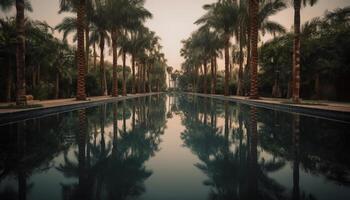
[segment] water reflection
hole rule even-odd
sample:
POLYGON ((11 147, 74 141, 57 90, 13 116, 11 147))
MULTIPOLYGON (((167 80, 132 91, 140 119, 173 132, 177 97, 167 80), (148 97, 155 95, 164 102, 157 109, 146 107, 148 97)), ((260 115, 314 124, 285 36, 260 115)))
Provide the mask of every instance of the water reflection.
MULTIPOLYGON (((277 113, 273 111, 224 102, 215 104, 212 100, 189 96, 189 100, 180 99, 180 108, 183 112, 182 122, 186 129, 182 134, 182 138, 186 147, 190 148, 193 153, 197 155, 200 160, 195 166, 209 178, 203 184, 211 188, 210 199, 331 199, 349 199, 349 188, 344 192, 343 188, 329 182, 333 181, 347 187, 350 179, 349 166, 349 157, 346 159, 337 153, 340 148, 334 148, 338 144, 343 148, 348 149, 349 136, 346 130, 349 126, 345 124, 339 124, 335 129, 334 122, 324 121, 322 125, 315 125, 315 119, 292 114, 277 113), (328 194, 324 196, 318 188, 311 192, 313 185, 300 189, 300 178, 301 174, 313 184, 318 184, 316 179, 320 177, 327 180, 328 194), (291 176, 291 185, 281 183, 291 176), (210 125, 207 124, 207 110, 210 110, 210 125), (332 160, 325 160, 330 158, 325 156, 335 154, 332 160), (330 139, 324 144, 319 142, 324 139, 330 139), (287 174, 289 165, 291 169, 291 174, 287 174), (325 150, 324 145, 333 147, 325 150), (218 116, 221 124, 217 126, 218 116), (340 138, 346 139, 341 143, 340 138), (330 144, 333 140, 337 143, 330 144), (319 152, 315 153, 316 147, 319 152), (329 166, 324 165, 325 161, 329 166), (333 137, 341 137, 336 139, 333 137)), ((320 188, 326 187, 320 184, 320 188)))
MULTIPOLYGON (((129 102, 123 102, 103 105, 95 108, 80 110, 76 112, 22 122, 1 127, 1 132, 7 134, 1 139, 0 182, 0 199, 36 199, 31 194, 31 189, 36 185, 30 181, 38 174, 56 170, 66 178, 59 180, 61 189, 61 198, 54 196, 49 199, 126 199, 142 195, 145 191, 144 181, 152 175, 152 170, 145 167, 144 163, 159 150, 160 137, 164 132, 166 120, 164 114, 166 109, 164 95, 139 99, 129 102), (127 122, 130 118, 132 122, 128 127, 127 122), (150 114, 153 118, 147 118, 150 114), (123 125, 119 128, 118 123, 123 125)), ((45 195, 39 198, 46 199, 45 195)))
POLYGON ((350 199, 350 158, 347 154, 350 150, 349 125, 326 120, 252 107, 240 104, 186 95, 159 95, 124 101, 36 119, 0 126, 1 137, 0 144, 0 199, 128 199, 180 199, 229 199, 269 200, 280 199, 304 200, 309 199, 350 199))

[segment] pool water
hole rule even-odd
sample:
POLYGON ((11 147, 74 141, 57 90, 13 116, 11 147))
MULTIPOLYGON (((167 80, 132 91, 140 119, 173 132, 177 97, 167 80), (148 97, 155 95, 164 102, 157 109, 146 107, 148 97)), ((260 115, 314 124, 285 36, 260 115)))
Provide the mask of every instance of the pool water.
POLYGON ((0 126, 0 199, 60 200, 81 199, 107 199, 178 200, 235 199, 264 200, 285 199, 350 200, 350 124, 326 119, 253 107, 241 104, 182 94, 168 95, 163 94, 112 103, 70 112, 54 114, 49 116, 17 122, 0 126))

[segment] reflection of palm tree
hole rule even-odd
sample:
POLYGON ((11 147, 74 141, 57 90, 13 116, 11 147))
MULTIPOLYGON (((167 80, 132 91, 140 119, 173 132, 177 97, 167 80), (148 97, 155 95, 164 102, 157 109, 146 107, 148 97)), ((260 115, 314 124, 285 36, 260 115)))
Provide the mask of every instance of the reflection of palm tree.
POLYGON ((300 123, 300 119, 299 115, 295 114, 293 116, 293 139, 294 153, 293 172, 293 200, 299 200, 300 195, 299 188, 299 137, 300 129, 299 127, 300 123))
MULTIPOLYGON (((333 128, 335 124, 330 121, 317 119, 293 115, 288 115, 278 112, 264 110, 260 116, 261 124, 261 142, 260 144, 265 151, 275 156, 291 162, 294 170, 295 177, 295 182, 298 183, 298 174, 300 169, 310 174, 316 175, 324 177, 328 181, 341 185, 348 186, 350 182, 349 176, 350 172, 348 169, 350 165, 349 158, 342 153, 350 148, 345 141, 349 141, 348 126, 337 123, 337 131, 333 128), (323 146, 323 148, 318 147, 323 146)), ((305 191, 299 190, 300 197, 309 195, 304 195, 305 191)))
POLYGON ((71 177, 78 176, 78 184, 73 186, 62 184, 63 193, 66 198, 71 199, 77 198, 80 199, 86 199, 89 197, 88 188, 89 182, 88 177, 89 179, 88 169, 86 163, 86 156, 85 152, 86 148, 87 128, 87 118, 85 110, 79 110, 78 113, 79 122, 77 139, 78 147, 78 151, 77 155, 78 159, 78 163, 71 162, 68 158, 66 153, 64 159, 66 164, 61 164, 57 169, 62 172, 63 172, 66 177, 71 177))
MULTIPOLYGON (((0 132, 4 134, 0 143, 0 182, 2 186, 0 190, 0 199, 26 199, 30 190, 34 187, 34 183, 29 183, 30 177, 35 173, 40 173, 47 170, 51 167, 52 162, 50 162, 57 154, 60 151, 65 151, 69 145, 64 141, 65 137, 64 132, 60 129, 61 123, 66 121, 59 115, 55 115, 47 118, 30 120, 0 127, 0 132), (9 182, 5 180, 13 180, 18 184, 16 188, 12 188, 11 184, 5 185, 9 182), (5 179, 4 184, 1 182, 5 179), (45 152, 41 150, 45 148, 45 152)), ((71 124, 67 124, 68 127, 71 124)))
MULTIPOLYGON (((154 155, 154 152, 159 150, 157 141, 159 141, 150 128, 146 124, 151 125, 151 122, 146 122, 146 120, 151 120, 155 115, 149 118, 144 116, 146 114, 145 105, 147 103, 150 110, 152 110, 152 104, 150 104, 149 99, 141 98, 139 102, 133 101, 132 107, 133 112, 132 121, 132 129, 126 131, 125 119, 123 116, 123 129, 118 136, 113 138, 113 152, 109 155, 105 171, 105 180, 107 195, 110 199, 126 199, 129 197, 135 197, 141 195, 145 190, 143 182, 153 173, 144 167, 144 162, 154 155), (137 109, 141 112, 136 112, 137 109), (140 101, 146 101, 141 103, 140 101)), ((114 106, 114 115, 115 117, 118 109, 114 106)), ((155 101, 154 105, 158 106, 163 104, 155 101)), ((154 121, 165 121, 158 118, 154 121)), ((124 103, 123 112, 126 112, 124 103)), ((165 117, 163 112, 162 118, 165 117)), ((117 123, 115 127, 117 129, 117 123)), ((114 130, 115 133, 118 130, 114 130)))
POLYGON ((110 110, 108 105, 102 105, 98 112, 92 113, 88 118, 88 122, 99 124, 100 129, 99 133, 100 135, 99 140, 95 143, 90 144, 90 140, 86 140, 83 133, 87 134, 86 123, 86 115, 80 114, 80 128, 80 137, 77 138, 78 146, 78 152, 76 153, 78 162, 74 162, 66 154, 64 163, 57 168, 60 171, 67 177, 75 177, 79 180, 78 184, 66 185, 62 184, 63 194, 67 199, 76 199, 84 194, 84 198, 97 199, 103 198, 114 199, 126 199, 139 196, 145 191, 144 181, 153 173, 145 168, 144 163, 159 150, 160 136, 163 132, 163 128, 165 124, 165 114, 164 116, 165 103, 164 98, 141 98, 140 102, 132 101, 125 101, 121 104, 123 108, 118 108, 118 103, 113 104, 110 110), (110 124, 113 128, 110 142, 108 139, 107 134, 104 129, 110 124), (89 156, 87 152, 89 144, 91 147, 91 165, 86 164, 89 156), (131 117, 132 123, 132 129, 127 129, 126 119, 131 117), (118 130, 118 120, 122 120, 122 130, 118 130), (97 120, 92 120, 96 114, 99 116, 97 120), (123 109, 120 116, 117 109, 123 109), (146 116, 148 112, 152 112, 147 118, 146 116), (157 114, 162 111, 162 115, 157 114), (144 110, 141 112, 137 111, 144 110))
POLYGON ((258 157, 257 154, 257 144, 258 140, 257 131, 257 125, 256 112, 257 112, 256 108, 252 107, 251 112, 250 122, 250 126, 251 142, 249 152, 250 157, 249 162, 249 181, 248 185, 250 193, 250 199, 257 199, 258 189, 258 182, 257 178, 258 174, 257 173, 258 169, 257 162, 258 157))
MULTIPOLYGON (((244 115, 238 115, 238 118, 232 115, 231 108, 228 103, 224 104, 224 118, 225 123, 223 129, 212 125, 215 123, 207 124, 196 119, 199 112, 206 110, 204 109, 195 110, 196 101, 190 103, 181 100, 179 105, 184 117, 182 121, 186 128, 181 137, 185 145, 191 149, 202 162, 195 165, 210 178, 203 183, 213 188, 209 199, 279 199, 283 198, 284 189, 266 174, 279 169, 285 164, 279 160, 267 160, 261 159, 259 162, 257 125, 256 110, 253 109, 250 116, 244 115), (233 133, 230 129, 229 120, 231 116, 233 120, 238 121, 239 127, 233 133), (244 137, 243 125, 243 121, 247 122, 249 120, 247 127, 247 138, 244 137), (230 135, 231 132, 236 135, 230 135)), ((215 116, 223 110, 215 110, 213 104, 209 104, 209 109, 215 113, 211 113, 211 122, 215 121, 215 116)), ((246 109, 244 112, 237 110, 237 113, 246 113, 246 109)), ((240 109, 239 105, 236 109, 240 109)))

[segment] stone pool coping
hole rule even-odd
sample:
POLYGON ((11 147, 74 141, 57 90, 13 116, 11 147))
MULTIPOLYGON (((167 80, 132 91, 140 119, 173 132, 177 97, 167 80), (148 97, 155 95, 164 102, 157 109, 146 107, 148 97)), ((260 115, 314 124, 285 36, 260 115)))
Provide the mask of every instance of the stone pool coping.
POLYGON ((227 100, 245 104, 253 106, 282 111, 289 112, 299 113, 300 114, 314 116, 312 117, 324 118, 342 122, 350 123, 350 104, 346 104, 329 102, 314 105, 308 104, 310 105, 300 104, 290 104, 282 102, 287 100, 284 99, 261 98, 257 100, 253 100, 246 97, 236 96, 231 96, 217 95, 197 93, 185 93, 188 94, 195 95, 197 96, 213 98, 223 100, 227 100))
MULTIPOLYGON (((23 109, 0 109, 0 125, 2 125, 10 123, 14 123, 18 121, 33 118, 48 116, 52 114, 67 112, 79 109, 91 107, 105 103, 116 102, 114 101, 119 101, 141 97, 150 96, 160 94, 163 92, 158 93, 151 93, 129 94, 126 96, 122 96, 116 97, 106 96, 88 97, 86 101, 78 101, 74 98, 53 100, 35 101, 34 104, 38 104, 42 105, 42 107, 23 109)), ((5 103, 2 105, 6 105, 5 103)))

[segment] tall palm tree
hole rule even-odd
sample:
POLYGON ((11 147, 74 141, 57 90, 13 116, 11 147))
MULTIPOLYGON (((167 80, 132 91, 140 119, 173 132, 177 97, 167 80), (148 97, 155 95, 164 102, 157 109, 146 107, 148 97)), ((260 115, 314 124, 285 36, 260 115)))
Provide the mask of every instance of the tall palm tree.
POLYGON ((108 23, 109 31, 111 36, 112 44, 113 69, 113 75, 112 94, 113 98, 118 96, 118 76, 117 72, 118 60, 118 54, 117 50, 118 46, 118 38, 121 33, 120 33, 123 26, 124 21, 127 16, 126 14, 128 6, 127 7, 128 3, 126 0, 110 0, 106 1, 106 7, 107 9, 105 14, 108 15, 108 23))
POLYGON ((211 85, 211 90, 215 89, 214 88, 214 70, 215 66, 214 65, 213 58, 215 58, 220 55, 220 51, 223 47, 223 42, 215 32, 211 30, 209 26, 203 26, 191 36, 191 48, 193 49, 188 52, 196 52, 197 55, 201 61, 202 66, 203 64, 204 71, 203 69, 204 73, 203 91, 204 93, 208 93, 208 85, 207 81, 208 69, 208 63, 210 60, 211 64, 211 69, 212 73, 211 74, 212 78, 211 85))
POLYGON ((191 37, 186 40, 182 40, 183 46, 183 47, 180 51, 181 56, 185 58, 185 62, 182 64, 182 68, 186 73, 191 75, 192 83, 192 92, 198 92, 198 85, 199 75, 198 66, 201 65, 201 61, 200 54, 201 56, 200 49, 194 45, 194 39, 192 34, 191 37))
POLYGON ((106 41, 109 46, 110 40, 110 38, 108 34, 109 26, 108 19, 109 15, 106 15, 107 9, 107 5, 104 1, 100 0, 95 0, 95 9, 93 17, 92 16, 92 21, 99 35, 99 40, 100 40, 99 44, 100 52, 100 75, 101 91, 101 95, 106 96, 108 95, 107 83, 104 56, 104 51, 106 43, 106 41))
MULTIPOLYGON (((148 55, 146 54, 146 50, 150 49, 151 41, 153 36, 152 32, 142 25, 141 25, 130 31, 130 38, 129 49, 131 57, 132 80, 132 91, 131 91, 134 95, 136 92, 136 81, 135 62, 139 60, 139 69, 141 66, 142 70, 147 70, 145 65, 147 65, 147 59, 148 55)), ((144 86, 144 82, 146 73, 142 73, 142 83, 144 86)))
MULTIPOLYGON (((130 33, 138 29, 145 21, 147 19, 152 17, 152 14, 148 10, 144 8, 145 0, 106 0, 105 3, 105 12, 103 14, 107 16, 106 20, 108 24, 107 26, 111 34, 112 40, 113 64, 113 96, 118 96, 117 85, 117 47, 120 46, 120 52, 122 53, 123 65, 123 87, 123 95, 126 95, 126 74, 125 70, 126 54, 130 52, 131 44, 130 33), (118 44, 118 40, 122 44, 118 44)), ((131 53, 133 69, 133 93, 135 93, 135 62, 132 60, 135 60, 134 55, 131 53)))
POLYGON ((219 32, 224 40, 224 49, 225 71, 225 76, 224 93, 225 97, 229 95, 229 77, 230 57, 229 52, 230 44, 230 40, 237 26, 239 17, 239 10, 236 1, 227 0, 223 0, 216 3, 209 5, 205 5, 203 8, 207 10, 207 13, 194 23, 199 24, 206 24, 215 29, 219 32))
POLYGON ((171 77, 172 70, 173 72, 173 67, 169 66, 167 67, 168 79, 168 87, 169 89, 171 85, 170 81, 171 77))
POLYGON ((294 33, 293 54, 293 68, 292 73, 293 71, 292 84, 292 100, 295 104, 300 102, 300 25, 301 27, 300 18, 300 12, 302 4, 305 6, 309 5, 312 6, 316 3, 317 3, 317 0, 292 0, 292 1, 294 8, 294 33))
POLYGON ((160 52, 162 47, 159 43, 160 37, 156 36, 154 32, 151 31, 148 35, 149 40, 148 53, 149 51, 148 60, 147 78, 148 84, 148 91, 151 92, 152 92, 152 85, 151 76, 154 74, 151 74, 152 69, 153 70, 155 63, 164 59, 164 54, 163 54, 160 52))
POLYGON ((16 37, 17 35, 16 60, 17 77, 16 86, 16 105, 24 105, 27 103, 25 98, 26 92, 25 69, 25 18, 24 14, 25 10, 33 11, 32 10, 29 0, 6 0, 0 2, 0 9, 6 11, 10 10, 14 5, 16 8, 16 37))
POLYGON ((0 26, 1 34, 0 32, 1 38, 1 48, 0 53, 1 53, 3 57, 5 57, 7 62, 6 67, 6 90, 5 88, 6 100, 8 102, 10 102, 12 98, 11 97, 13 75, 13 70, 11 66, 13 62, 10 61, 14 59, 10 59, 15 56, 15 49, 16 39, 15 37, 16 33, 16 29, 15 20, 13 19, 8 19, 8 17, 5 21, 5 19, 0 19, 0 26))
POLYGON ((93 0, 86 0, 86 10, 85 27, 85 54, 86 70, 86 74, 90 73, 89 72, 89 68, 90 52, 90 30, 92 21, 92 17, 94 12, 94 4, 93 0))
MULTIPOLYGON (((238 86, 236 94, 241 96, 243 93, 243 88, 247 93, 248 89, 248 82, 250 69, 251 53, 251 40, 250 33, 251 29, 250 25, 249 2, 241 0, 239 5, 240 11, 239 15, 240 17, 239 24, 239 29, 236 37, 240 46, 239 49, 238 61, 239 65, 238 86), (246 47, 246 54, 247 64, 243 73, 243 63, 244 53, 242 47, 246 47), (244 79, 244 82, 241 80, 244 79)), ((265 33, 269 33, 273 35, 282 34, 286 32, 285 28, 280 24, 274 21, 270 21, 270 17, 280 11, 286 8, 285 0, 261 0, 258 11, 258 29, 261 35, 265 35, 265 33)))
MULTIPOLYGON (((85 62, 86 72, 85 76, 88 73, 89 69, 89 64, 90 46, 90 42, 89 38, 92 19, 92 18, 94 11, 94 0, 85 0, 85 14, 84 22, 85 48, 85 62)), ((66 17, 56 28, 60 31, 64 31, 64 40, 66 37, 68 35, 66 34, 70 32, 77 31, 77 18, 73 17, 66 17)), ((77 13, 78 7, 78 1, 76 0, 61 0, 66 2, 64 2, 60 4, 60 9, 59 13, 65 12, 76 13, 77 13)), ((77 38, 77 35, 74 37, 77 38)))
POLYGON ((89 38, 90 36, 89 40, 89 44, 92 44, 93 51, 92 55, 93 53, 93 68, 96 69, 97 67, 97 59, 98 55, 96 49, 97 44, 98 46, 99 40, 99 35, 97 31, 94 31, 94 26, 92 26, 92 30, 90 29, 91 30, 90 33, 89 38))
POLYGON ((17 73, 17 92, 16 105, 20 105, 24 103, 26 104, 26 101, 23 102, 23 96, 26 95, 25 71, 25 40, 24 19, 25 21, 24 12, 24 0, 16 0, 16 21, 17 43, 16 57, 17 73))
POLYGON ((86 13, 85 14, 86 6, 86 1, 84 0, 60 0, 60 9, 63 10, 68 10, 72 8, 76 8, 77 17, 77 21, 76 25, 77 29, 77 61, 78 67, 77 88, 77 92, 76 99, 79 100, 86 100, 86 87, 85 89, 86 81, 85 79, 86 75, 86 65, 84 45, 84 36, 86 13))
MULTIPOLYGON (((124 25, 130 32, 131 41, 129 50, 131 55, 132 75, 132 93, 136 93, 135 68, 136 53, 142 56, 139 56, 144 58, 149 57, 145 53, 145 51, 150 44, 152 38, 151 36, 152 32, 150 32, 148 28, 144 27, 143 24, 147 19, 152 18, 152 14, 148 10, 144 8, 145 0, 139 1, 130 1, 131 7, 129 10, 128 17, 126 21, 127 23, 124 25)), ((143 92, 146 92, 146 88, 145 81, 147 64, 146 59, 141 59, 140 65, 138 65, 142 67, 142 84, 143 92)))
POLYGON ((259 1, 257 0, 250 0, 249 3, 250 24, 251 52, 251 58, 250 62, 251 72, 251 81, 250 98, 252 99, 256 99, 259 97, 258 94, 257 76, 258 48, 258 19, 259 1))
POLYGON ((126 70, 126 55, 128 51, 129 46, 129 36, 127 30, 122 30, 122 34, 117 38, 119 39, 120 49, 119 54, 122 55, 122 94, 123 96, 127 96, 126 81, 127 81, 126 70))

